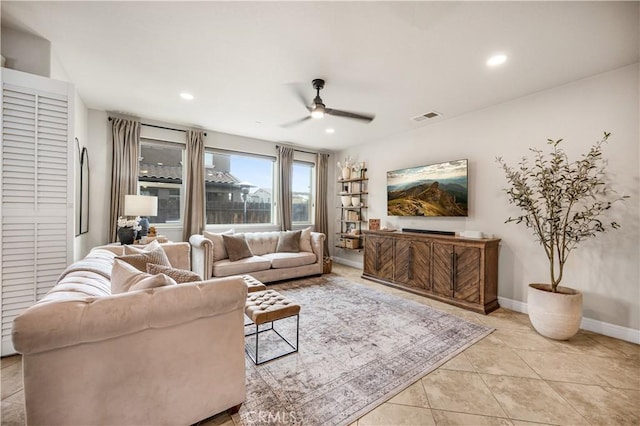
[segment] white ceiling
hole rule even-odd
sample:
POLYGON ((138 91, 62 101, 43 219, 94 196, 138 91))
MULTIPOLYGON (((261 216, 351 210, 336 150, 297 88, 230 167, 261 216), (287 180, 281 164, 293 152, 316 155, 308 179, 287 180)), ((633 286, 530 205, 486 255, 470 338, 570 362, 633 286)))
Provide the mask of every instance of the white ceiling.
POLYGON ((382 138, 639 61, 639 2, 82 2, 30 2, 2 0, 2 24, 33 33, 51 41, 53 49, 88 107, 103 110, 124 112, 146 118, 269 140, 333 150, 382 138), (327 107, 377 114, 371 125, 338 117, 310 120, 292 129, 279 126, 308 114, 294 93, 301 89, 310 102, 314 95, 310 80, 324 77, 327 87, 320 93, 327 107), (489 69, 485 64, 487 57, 501 51, 510 58, 502 67, 489 69), (434 110, 444 116, 416 124, 411 117, 434 110), (177 95, 186 90, 196 97, 186 102, 177 95), (335 129, 335 134, 325 134, 327 126, 335 129))

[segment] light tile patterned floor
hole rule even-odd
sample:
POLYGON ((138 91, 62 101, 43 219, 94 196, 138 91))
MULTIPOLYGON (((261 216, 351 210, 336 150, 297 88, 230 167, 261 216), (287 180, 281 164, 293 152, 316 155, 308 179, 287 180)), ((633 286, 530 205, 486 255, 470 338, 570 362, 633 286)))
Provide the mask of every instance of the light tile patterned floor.
MULTIPOLYGON (((567 342, 558 342, 541 337, 531 327, 527 316, 501 308, 488 316, 480 315, 409 293, 360 279, 361 270, 334 264, 333 273, 357 282, 496 328, 495 332, 364 416, 352 425, 511 425, 518 426, 548 424, 593 425, 640 425, 640 346, 590 332, 582 331, 567 342)), ((2 425, 24 425, 24 418, 21 363, 18 356, 1 359, 2 425)), ((234 426, 231 417, 223 413, 200 423, 209 426, 234 426)))

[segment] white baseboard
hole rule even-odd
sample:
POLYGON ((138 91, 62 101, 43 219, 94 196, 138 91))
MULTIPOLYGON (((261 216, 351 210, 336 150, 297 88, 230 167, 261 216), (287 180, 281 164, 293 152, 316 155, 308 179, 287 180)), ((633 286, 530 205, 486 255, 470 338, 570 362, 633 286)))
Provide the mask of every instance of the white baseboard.
POLYGON ((361 262, 351 260, 334 256, 333 257, 333 261, 337 263, 352 267, 359 269, 363 269, 363 263, 361 262))
MULTIPOLYGON (((637 344, 640 344, 640 330, 630 328, 597 320, 583 317, 580 328, 582 329, 637 344)), ((501 297, 498 297, 500 306, 514 311, 527 314, 528 313, 527 304, 523 302, 501 297)))

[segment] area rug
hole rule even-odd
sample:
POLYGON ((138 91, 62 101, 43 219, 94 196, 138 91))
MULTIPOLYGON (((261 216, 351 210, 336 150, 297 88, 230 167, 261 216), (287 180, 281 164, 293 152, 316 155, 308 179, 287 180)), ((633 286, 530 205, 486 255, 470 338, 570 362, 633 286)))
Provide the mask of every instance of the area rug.
MULTIPOLYGON (((318 277, 268 286, 301 304, 299 344, 299 352, 257 366, 246 356, 247 378, 247 399, 233 419, 244 425, 277 424, 300 425, 348 425, 390 398, 490 333, 494 330, 414 302, 335 276, 327 275, 318 277)), ((283 349, 274 332, 261 334, 260 350, 278 351, 283 349)), ((288 319, 275 324, 277 328, 286 338, 295 339, 295 320, 288 319)), ((251 345, 254 337, 247 337, 246 342, 251 345)))

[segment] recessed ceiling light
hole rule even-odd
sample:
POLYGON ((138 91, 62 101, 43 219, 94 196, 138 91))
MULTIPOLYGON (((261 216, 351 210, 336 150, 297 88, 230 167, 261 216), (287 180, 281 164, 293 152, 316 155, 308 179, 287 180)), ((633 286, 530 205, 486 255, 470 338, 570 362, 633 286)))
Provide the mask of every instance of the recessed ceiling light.
POLYGON ((500 65, 506 62, 507 58, 507 56, 503 54, 499 54, 492 56, 487 60, 486 64, 491 67, 500 65))
POLYGON ((194 98, 195 97, 191 94, 186 92, 182 92, 181 94, 180 92, 180 97, 185 100, 193 100, 194 98))
POLYGON ((325 131, 327 132, 325 133, 332 134, 335 132, 335 129, 332 128, 327 128, 325 131))
POLYGON ((163 162, 157 162, 157 165, 161 166, 164 165, 163 162))

